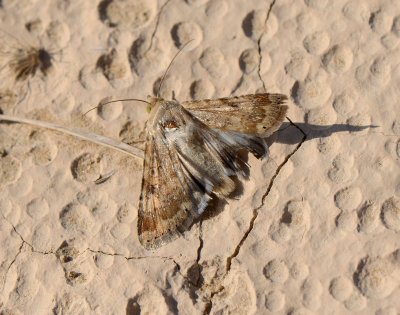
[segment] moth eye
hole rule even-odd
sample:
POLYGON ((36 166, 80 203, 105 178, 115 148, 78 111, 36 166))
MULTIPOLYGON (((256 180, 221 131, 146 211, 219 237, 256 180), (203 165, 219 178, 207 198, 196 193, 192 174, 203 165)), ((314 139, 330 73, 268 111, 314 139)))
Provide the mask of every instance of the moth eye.
POLYGON ((178 127, 178 126, 176 122, 172 120, 168 120, 170 121, 166 121, 163 125, 164 128, 173 129, 179 128, 178 127))

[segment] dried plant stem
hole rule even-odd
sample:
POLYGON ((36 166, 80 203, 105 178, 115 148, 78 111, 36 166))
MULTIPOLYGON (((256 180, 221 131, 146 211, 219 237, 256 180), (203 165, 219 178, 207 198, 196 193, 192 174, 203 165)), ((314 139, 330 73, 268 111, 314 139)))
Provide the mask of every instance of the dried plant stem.
POLYGON ((60 125, 54 123, 17 117, 8 115, 0 115, 0 121, 4 121, 28 124, 33 126, 40 127, 57 131, 77 137, 84 140, 88 141, 111 148, 134 157, 144 159, 144 152, 139 149, 122 142, 100 135, 82 130, 73 128, 70 128, 60 125))

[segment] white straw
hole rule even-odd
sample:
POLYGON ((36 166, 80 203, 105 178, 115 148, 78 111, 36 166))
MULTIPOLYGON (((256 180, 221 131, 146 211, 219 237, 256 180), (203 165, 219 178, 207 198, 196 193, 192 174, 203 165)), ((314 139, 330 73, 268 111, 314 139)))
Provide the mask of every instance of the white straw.
POLYGON ((49 129, 58 131, 95 143, 111 148, 129 155, 138 158, 144 159, 144 152, 141 150, 122 142, 103 136, 93 133, 78 129, 65 127, 54 123, 37 120, 34 120, 7 115, 0 115, 0 121, 7 121, 27 124, 35 126, 49 129))

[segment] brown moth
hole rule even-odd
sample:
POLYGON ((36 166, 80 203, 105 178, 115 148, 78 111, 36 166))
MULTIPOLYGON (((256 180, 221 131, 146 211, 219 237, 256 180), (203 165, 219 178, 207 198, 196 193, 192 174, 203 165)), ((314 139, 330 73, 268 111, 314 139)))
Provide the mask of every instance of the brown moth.
POLYGON ((243 149, 252 153, 258 158, 265 157, 269 151, 263 138, 269 136, 280 127, 286 115, 287 106, 282 104, 288 99, 285 95, 264 93, 212 100, 188 101, 181 104, 176 101, 167 101, 160 98, 151 98, 150 103, 152 108, 146 127, 146 143, 141 193, 138 217, 138 233, 141 244, 147 249, 154 249, 173 240, 190 226, 203 212, 212 196, 229 197, 235 188, 233 176, 244 175, 245 164, 238 155, 238 151, 243 149))
POLYGON ((238 152, 245 149, 259 158, 265 157, 269 151, 264 138, 269 136, 279 128, 286 116, 287 108, 284 104, 287 99, 285 95, 264 93, 212 100, 189 101, 181 103, 156 97, 150 98, 151 111, 146 127, 146 145, 144 155, 142 151, 125 143, 82 130, 66 127, 49 122, 28 119, 5 115, 0 115, 0 120, 24 123, 59 131, 93 142, 110 147, 135 157, 144 158, 143 175, 138 217, 138 234, 140 243, 147 249, 155 249, 173 240, 190 227, 194 220, 202 215, 209 202, 215 196, 226 198, 235 190, 235 184, 232 177, 244 174, 246 163, 240 159, 238 152))

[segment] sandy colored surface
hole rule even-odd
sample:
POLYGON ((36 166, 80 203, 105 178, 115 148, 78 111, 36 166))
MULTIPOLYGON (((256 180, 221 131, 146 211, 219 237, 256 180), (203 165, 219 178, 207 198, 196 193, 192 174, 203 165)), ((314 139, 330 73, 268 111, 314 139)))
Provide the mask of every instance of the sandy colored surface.
POLYGON ((83 113, 107 97, 111 99, 131 97, 144 99, 155 91, 160 78, 180 46, 190 39, 195 40, 179 57, 167 76, 160 95, 169 99, 174 91, 178 100, 213 98, 267 91, 287 94, 290 98, 288 115, 307 135, 305 142, 301 132, 286 121, 274 138, 269 159, 260 161, 249 155, 251 169, 249 181, 243 181, 243 194, 237 199, 213 208, 216 214, 194 226, 179 239, 155 251, 148 252, 140 246, 137 236, 137 209, 141 178, 141 161, 99 146, 53 132, 15 124, 0 124, 0 314, 361 314, 394 315, 400 313, 400 44, 400 2, 395 0, 339 0, 269 1, 189 0, 149 1, 145 0, 75 1, 2 0, 0 4, 0 29, 10 33, 2 36, 1 47, 43 47, 53 54, 52 66, 45 76, 39 71, 29 80, 13 85, 10 70, 2 69, 0 108, 4 113, 56 122, 92 131, 142 146, 144 124, 148 114, 144 103, 118 103, 103 107, 83 117, 83 113), (115 174, 101 185, 93 182, 111 172, 115 174), (378 128, 356 128, 371 125, 378 128))

